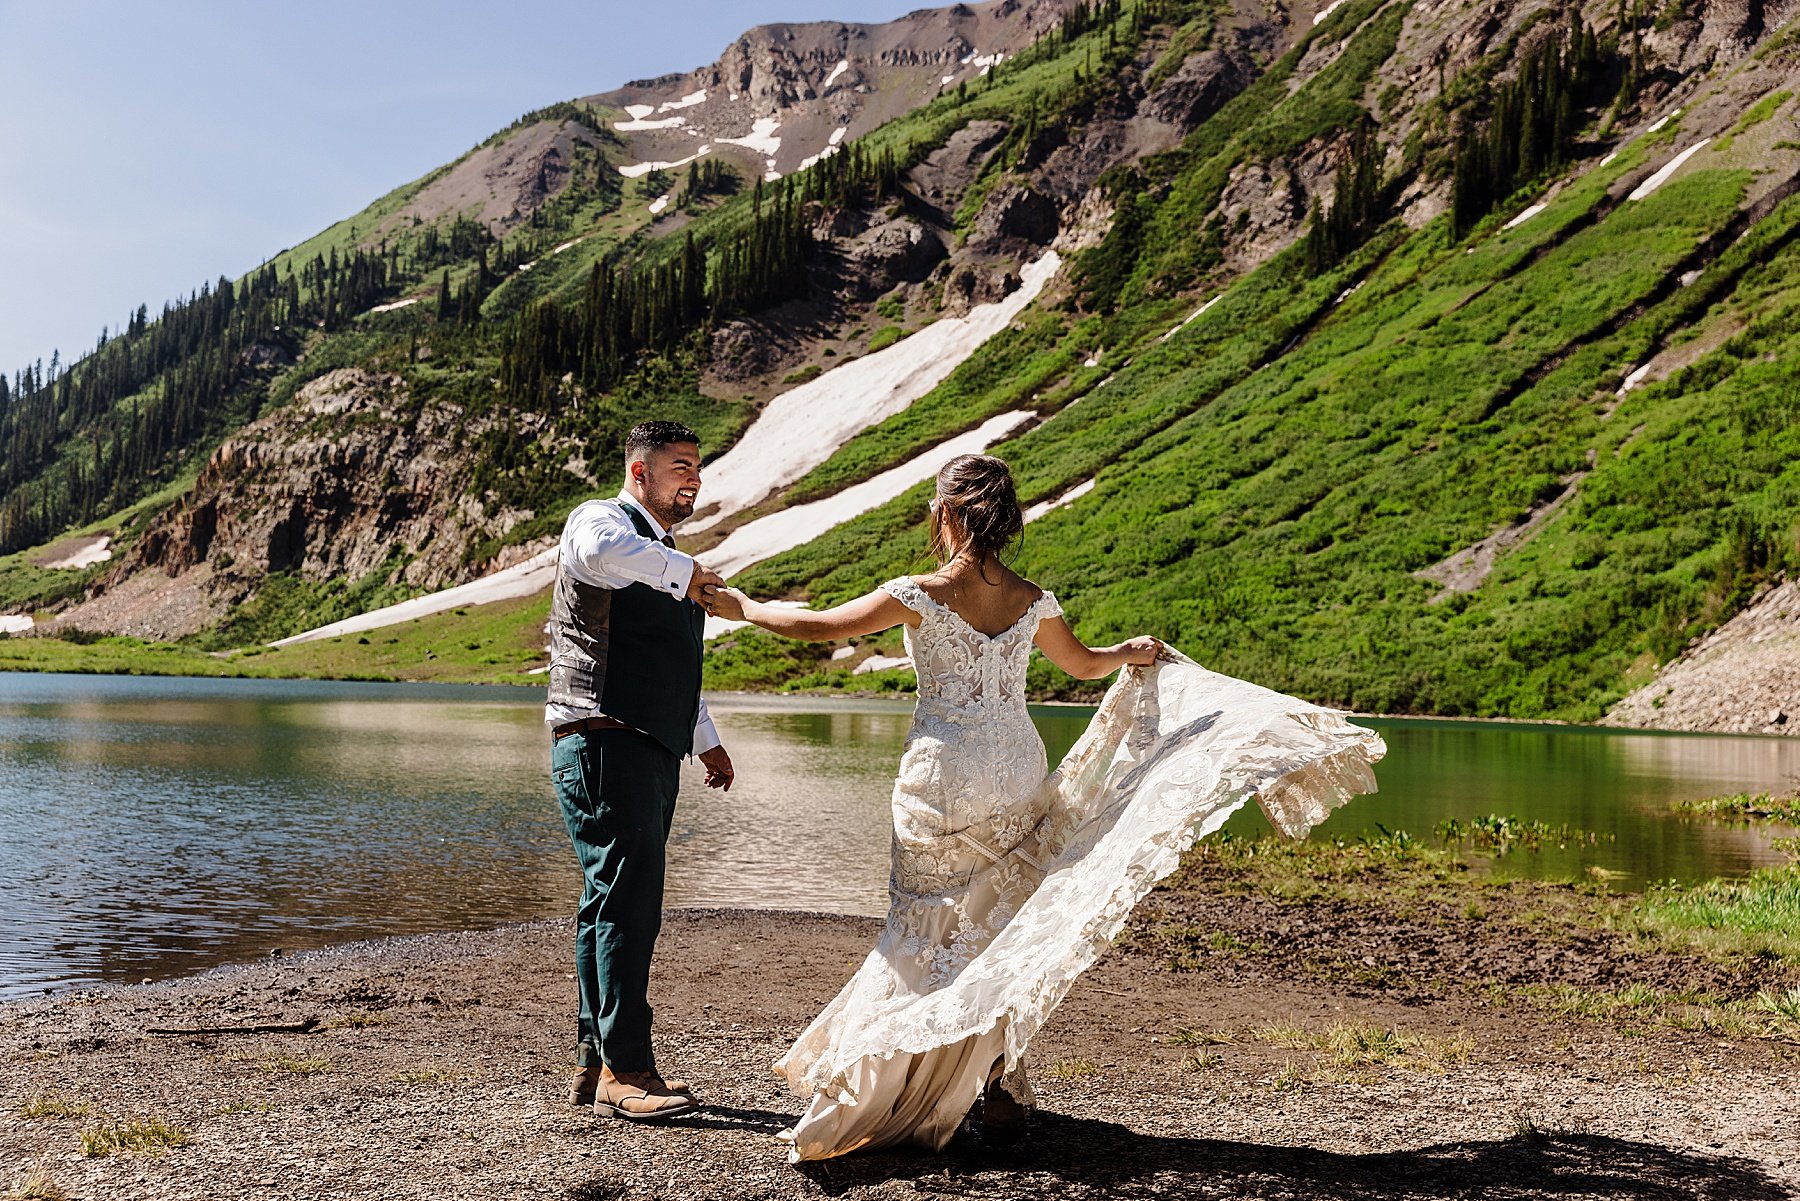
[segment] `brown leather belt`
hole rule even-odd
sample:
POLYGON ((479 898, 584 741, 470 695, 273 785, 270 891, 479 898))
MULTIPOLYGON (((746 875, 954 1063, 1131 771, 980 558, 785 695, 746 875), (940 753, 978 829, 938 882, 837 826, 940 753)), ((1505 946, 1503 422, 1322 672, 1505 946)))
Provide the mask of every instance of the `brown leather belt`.
POLYGON ((553 741, 558 740, 568 735, 604 729, 633 729, 628 724, 603 714, 552 727, 553 741))

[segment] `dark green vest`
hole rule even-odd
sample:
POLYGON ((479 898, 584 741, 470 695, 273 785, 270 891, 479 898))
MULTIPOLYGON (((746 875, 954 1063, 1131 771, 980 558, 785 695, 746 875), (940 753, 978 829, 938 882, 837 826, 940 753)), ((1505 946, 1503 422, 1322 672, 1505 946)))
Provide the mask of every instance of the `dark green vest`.
MULTIPOLYGON (((646 733, 679 757, 690 754, 699 702, 705 612, 699 605, 641 582, 617 589, 582 584, 559 562, 554 588, 549 628, 552 659, 549 675, 548 702, 601 712, 646 733)), ((642 537, 655 538, 652 529, 633 505, 608 501, 622 510, 642 537)))

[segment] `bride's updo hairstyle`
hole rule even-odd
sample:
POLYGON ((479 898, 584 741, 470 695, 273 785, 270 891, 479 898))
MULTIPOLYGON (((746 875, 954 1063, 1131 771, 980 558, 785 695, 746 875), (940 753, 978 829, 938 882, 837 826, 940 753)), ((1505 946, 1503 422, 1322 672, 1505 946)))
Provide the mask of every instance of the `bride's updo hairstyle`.
POLYGON ((940 558, 948 559, 954 550, 973 551, 982 561, 991 553, 997 555, 1022 534, 1024 521, 1009 468, 1004 461, 991 455, 967 454, 952 459, 937 473, 937 506, 931 526, 931 547, 940 558), (953 547, 945 529, 953 523, 960 533, 960 546, 953 547))

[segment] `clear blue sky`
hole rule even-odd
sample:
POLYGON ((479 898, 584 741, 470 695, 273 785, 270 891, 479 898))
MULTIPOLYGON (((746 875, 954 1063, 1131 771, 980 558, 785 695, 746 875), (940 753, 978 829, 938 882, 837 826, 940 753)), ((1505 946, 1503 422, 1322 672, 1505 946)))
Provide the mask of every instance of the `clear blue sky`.
POLYGON ((221 275, 234 277, 400 185, 453 158, 526 111, 644 77, 708 64, 747 27, 772 21, 882 21, 925 5, 927 0, 668 0, 646 2, 315 0, 302 4, 240 0, 0 0, 0 369, 8 373, 60 347, 65 361, 89 350, 103 325, 116 328, 140 302, 152 309, 221 275))

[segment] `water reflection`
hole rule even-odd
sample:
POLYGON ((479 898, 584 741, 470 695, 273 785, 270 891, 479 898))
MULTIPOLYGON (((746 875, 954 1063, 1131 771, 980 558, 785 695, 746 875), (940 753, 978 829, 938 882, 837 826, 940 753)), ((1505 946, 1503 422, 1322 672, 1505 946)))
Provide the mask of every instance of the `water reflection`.
MULTIPOLYGON (((0 675, 0 997, 76 983, 171 975, 288 948, 568 914, 580 885, 551 794, 538 689, 0 675)), ((1383 792, 1338 814, 1321 836, 1384 826, 1427 835, 1441 818, 1503 812, 1614 833, 1618 842, 1516 861, 1521 870, 1561 873, 1596 864, 1642 879, 1697 879, 1777 860, 1763 840, 1747 831, 1675 820, 1669 802, 1721 792, 1790 787, 1800 778, 1800 742, 1430 722, 1379 722, 1392 750, 1379 772, 1383 792)), ((907 701, 719 697, 713 707, 740 772, 730 795, 704 790, 698 768, 687 769, 670 852, 669 901, 675 905, 762 906, 879 914, 885 904, 889 786, 911 712, 907 701)), ((1080 735, 1087 710, 1044 706, 1033 711, 1054 762, 1080 735)), ((1262 819, 1244 813, 1235 827, 1251 832, 1262 819)))
MULTIPOLYGON (((1598 844, 1512 857, 1501 866, 1508 872, 1545 876, 1575 875, 1591 865, 1618 873, 1620 887, 1637 888, 1663 879, 1691 882, 1784 861, 1765 836, 1743 828, 1685 819, 1672 808, 1676 801, 1734 792, 1791 789, 1800 770, 1800 741, 1765 738, 1676 735, 1559 726, 1369 719, 1388 741, 1389 754, 1377 770, 1381 793, 1354 801, 1315 836, 1382 827, 1429 836, 1443 819, 1505 814, 1593 831, 1602 837, 1598 844)), ((1262 825, 1259 814, 1238 817, 1234 828, 1250 831, 1262 825)))

